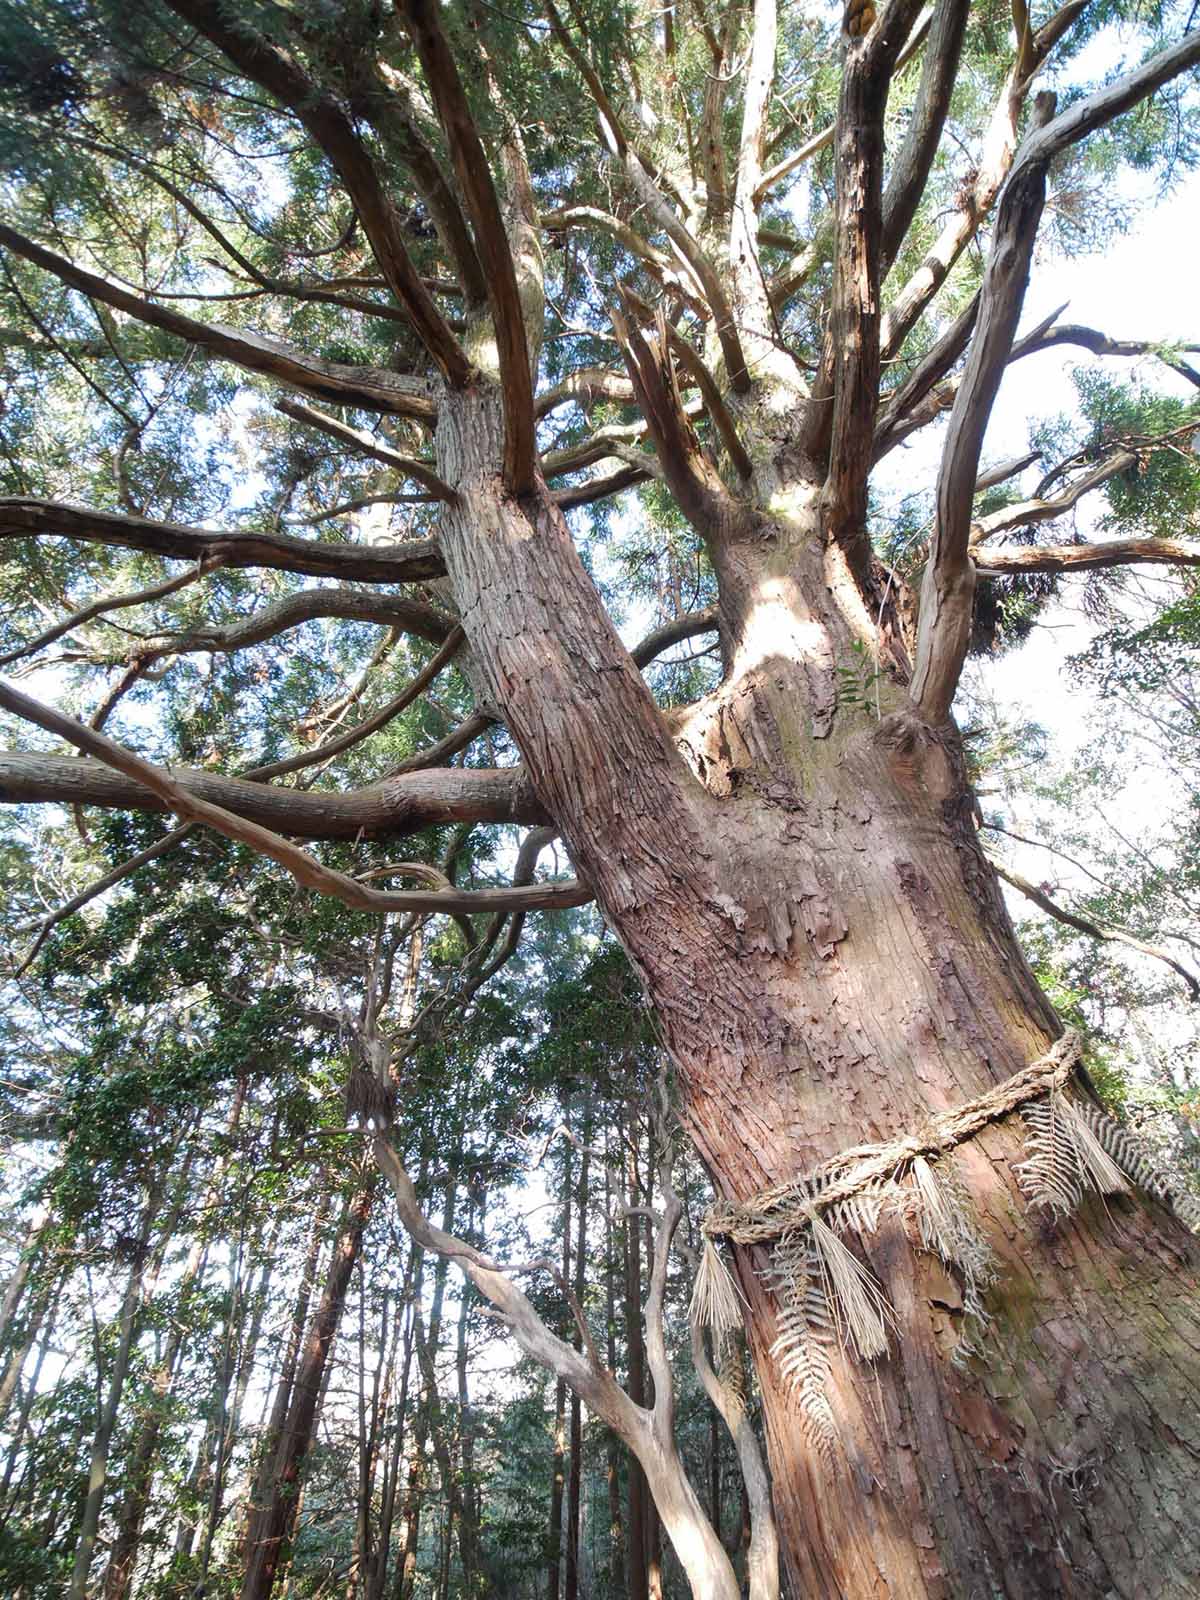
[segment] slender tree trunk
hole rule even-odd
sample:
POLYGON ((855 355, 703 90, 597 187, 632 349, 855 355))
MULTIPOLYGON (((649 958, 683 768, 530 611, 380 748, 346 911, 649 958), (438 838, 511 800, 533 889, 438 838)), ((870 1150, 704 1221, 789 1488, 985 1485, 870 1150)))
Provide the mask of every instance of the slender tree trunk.
POLYGON ((0 1347, 4 1344, 14 1320, 42 1242, 49 1230, 49 1219, 44 1216, 35 1216, 30 1223, 15 1265, 13 1274, 7 1282, 0 1303, 0 1347))
POLYGON ((90 1572, 94 1556, 108 1480, 109 1455, 129 1366, 138 1319, 149 1243, 158 1214, 161 1188, 152 1188, 145 1205, 138 1233, 131 1247, 132 1260, 117 1320, 118 1342, 90 1453, 87 1494, 77 1538, 73 1570, 68 1592, 69 1600, 86 1600, 90 1572))
POLYGON ((394 1436, 381 1495, 381 1514, 378 1540, 366 1591, 366 1600, 382 1600, 387 1580, 395 1515, 399 1497, 408 1411, 411 1367, 414 1353, 413 1307, 421 1292, 423 1277, 423 1252, 414 1245, 410 1251, 402 1300, 397 1309, 396 1345, 400 1350, 400 1372, 399 1391, 394 1410, 394 1436))
MULTIPOLYGON (((628 1216, 625 1223, 625 1317, 628 1359, 628 1393, 635 1404, 646 1405, 649 1401, 642 1317, 643 1295, 641 1264, 641 1228, 637 1216, 628 1216)), ((627 1575, 629 1600, 649 1600, 650 1566, 649 1490, 642 1464, 631 1455, 628 1462, 627 1575)), ((636 1153, 631 1149, 628 1160, 628 1204, 640 1204, 640 1179, 636 1153)))
MULTIPOLYGON (((583 1462, 583 1443, 581 1401, 578 1393, 572 1392, 570 1406, 570 1460, 564 1600, 578 1600, 579 1588, 580 1533, 582 1505, 581 1495, 583 1462)), ((577 1232, 575 1248, 574 1289, 577 1302, 582 1306, 585 1297, 587 1258, 587 1211, 589 1196, 590 1141, 592 1132, 592 1106, 588 1100, 582 1123, 582 1148, 577 1195, 577 1232)), ((575 1336, 576 1349, 583 1347, 578 1330, 575 1336)))
MULTIPOLYGON (((547 1539, 547 1600, 559 1600, 562 1571, 562 1551, 563 1509, 567 1442, 566 1435, 566 1411, 567 1393, 565 1380, 559 1378, 555 1385, 555 1405, 549 1521, 547 1539)), ((563 1152, 562 1205, 560 1217, 560 1234, 562 1242, 562 1275, 564 1283, 570 1281, 571 1257, 571 1176, 573 1149, 568 1143, 563 1152)))
MULTIPOLYGON (((431 1392, 428 1377, 429 1368, 436 1359, 440 1339, 443 1304, 449 1263, 440 1255, 436 1260, 427 1334, 419 1302, 414 1305, 413 1320, 414 1349, 421 1369, 425 1392, 415 1420, 413 1446, 410 1456, 404 1517, 405 1537, 402 1560, 397 1575, 397 1600, 412 1600, 416 1586, 421 1522, 425 1499, 425 1452, 430 1439, 431 1421, 437 1403, 436 1382, 431 1392), (428 1366, 423 1351, 428 1353, 428 1366)), ((448 1231, 453 1227, 457 1196, 457 1171, 453 1166, 448 1174, 442 1226, 448 1231)))
MULTIPOLYGON (((179 1301, 165 1350, 153 1374, 151 1408, 140 1429, 131 1461, 125 1475, 125 1492, 117 1520, 117 1533, 105 1573, 103 1592, 105 1600, 125 1600, 130 1585, 146 1510, 150 1497, 157 1454, 165 1418, 165 1410, 175 1380, 186 1333, 186 1314, 191 1296, 202 1283, 207 1250, 203 1235, 198 1233, 189 1251, 178 1286, 179 1301)), ((220 1198, 221 1186, 233 1155, 227 1147, 215 1161, 202 1199, 204 1210, 216 1206, 220 1198)), ((226 1140, 231 1140, 237 1129, 245 1099, 246 1079, 238 1079, 225 1130, 226 1140)))
POLYGON ((312 1221, 308 1244, 301 1272, 269 1416, 259 1448, 258 1464, 247 1505, 243 1549, 243 1563, 248 1566, 250 1557, 250 1531, 270 1495, 271 1475, 294 1387, 301 1346, 321 1254, 322 1236, 332 1198, 332 1187, 322 1174, 319 1197, 312 1221))
POLYGON ((304 1458, 310 1445, 327 1362, 339 1325, 349 1281, 362 1246, 362 1237, 377 1187, 377 1174, 370 1170, 346 1208, 329 1267, 324 1289, 305 1343, 286 1416, 272 1463, 269 1491, 252 1522, 248 1539, 248 1557, 241 1590, 242 1600, 267 1600, 283 1555, 286 1532, 296 1506, 304 1458))
MULTIPOLYGON (((621 1488, 621 1443, 610 1428, 607 1432, 607 1456, 606 1475, 608 1494, 609 1545, 609 1586, 613 1595, 627 1591, 624 1564, 625 1560, 621 1488)), ((617 1245, 613 1223, 613 1198, 611 1159, 605 1161, 605 1259, 606 1353, 609 1370, 616 1371, 616 1298, 617 1245)), ((609 1140, 606 1133, 606 1156, 609 1151, 609 1140)))

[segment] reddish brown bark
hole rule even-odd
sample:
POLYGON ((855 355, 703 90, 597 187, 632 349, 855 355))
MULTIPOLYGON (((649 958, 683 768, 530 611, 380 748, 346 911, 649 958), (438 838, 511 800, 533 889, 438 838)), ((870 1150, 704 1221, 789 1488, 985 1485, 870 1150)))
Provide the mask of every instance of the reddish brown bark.
POLYGON ((300 1487, 303 1463, 312 1438, 327 1362, 339 1325, 350 1278, 361 1251, 363 1234, 378 1185, 378 1175, 372 1170, 348 1203, 334 1248, 322 1296, 309 1329, 271 1468, 267 1497, 255 1510, 247 1534, 247 1557, 241 1593, 243 1600, 268 1600, 281 1559, 300 1487))
MULTIPOLYGON (((839 701, 836 666, 853 663, 852 641, 875 632, 860 592, 818 537, 815 490, 760 469, 756 499, 786 507, 713 533, 728 676, 720 691, 674 719, 674 740, 619 647, 556 512, 543 496, 520 506, 500 499, 485 464, 499 449, 494 421, 470 397, 442 411, 439 466, 461 491, 464 513, 448 515, 442 543, 471 642, 527 760, 535 786, 644 980, 681 1078, 686 1124, 721 1193, 745 1199, 845 1147, 918 1127, 928 1114, 979 1094, 1040 1055, 1060 1026, 1026 966, 971 823, 972 807, 953 726, 931 727, 905 706, 903 645, 893 638, 876 693, 839 701)), ((1139 1201, 1095 1208, 1050 1233, 1027 1209, 1011 1174, 1019 1133, 1003 1124, 976 1140, 961 1160, 1003 1276, 990 1301, 994 1338, 965 1378, 949 1365, 962 1323, 892 1223, 868 1244, 902 1325, 893 1357, 873 1371, 836 1364, 833 1400, 844 1450, 829 1479, 805 1454, 794 1396, 779 1388, 770 1356, 776 1311, 750 1256, 738 1260, 759 1376, 786 1564, 796 1591, 812 1596, 996 1594, 1100 1596, 1149 1572, 1157 1584, 1200 1580, 1200 1543, 1174 1497, 1197 1443, 1196 1311, 1179 1291, 1189 1248, 1181 1230, 1139 1201)))

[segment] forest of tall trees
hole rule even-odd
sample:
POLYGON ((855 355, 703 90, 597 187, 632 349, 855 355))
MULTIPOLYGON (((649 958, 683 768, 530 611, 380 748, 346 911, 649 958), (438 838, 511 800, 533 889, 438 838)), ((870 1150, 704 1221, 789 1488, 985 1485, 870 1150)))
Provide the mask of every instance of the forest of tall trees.
POLYGON ((0 0, 0 867, 8 905, 0 948, 0 1590, 21 1600, 418 1600, 975 1600, 1184 1600, 1200 1591, 1200 1532, 1192 1508, 1200 1443, 1200 1077, 1192 1012, 1200 987, 1200 327, 1148 339, 1137 312, 1192 271, 1187 247, 1163 255, 1100 325, 1026 313, 1026 295, 1189 192, 1200 155, 1200 32, 1189 4, 733 0, 445 0, 0 0), (1067 744, 1004 696, 1002 666, 1065 622, 1079 735, 1067 744), (1027 448, 1000 454, 993 409, 1022 384, 1027 448), (1039 373, 1069 381, 1071 411, 1041 403, 1039 373))

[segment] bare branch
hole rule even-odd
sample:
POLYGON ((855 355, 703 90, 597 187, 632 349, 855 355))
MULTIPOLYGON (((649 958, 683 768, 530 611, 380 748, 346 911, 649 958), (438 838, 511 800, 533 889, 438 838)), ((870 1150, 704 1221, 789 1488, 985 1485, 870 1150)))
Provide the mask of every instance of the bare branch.
POLYGON ((352 620, 400 629, 439 644, 456 633, 455 620, 425 604, 400 596, 342 587, 303 589, 269 604, 257 613, 224 627, 208 626, 178 635, 164 635, 137 645, 131 653, 132 663, 143 671, 155 661, 164 657, 203 652, 230 654, 265 642, 293 628, 323 618, 352 620))
POLYGON ((1067 573, 1135 564, 1194 566, 1200 564, 1200 541, 1159 538, 1115 540, 1099 544, 982 549, 974 560, 979 577, 1001 577, 1024 573, 1067 573))
POLYGON ((77 610, 16 649, 0 656, 0 665, 7 665, 20 658, 34 654, 49 644, 100 616, 115 610, 151 603, 167 596, 220 568, 224 563, 219 555, 197 563, 195 568, 174 578, 138 591, 95 600, 77 610))
POLYGON ((975 482, 974 491, 976 495, 1007 481, 1020 473, 1041 458, 1041 450, 1033 449, 1018 457, 1001 462, 981 472, 975 482))
POLYGON ((708 460, 685 415, 670 356, 665 320, 660 314, 657 336, 650 345, 635 322, 614 306, 609 314, 621 345, 637 397, 664 474, 686 517, 701 525, 711 525, 723 516, 730 498, 716 470, 708 460))
POLYGON ((359 743, 388 724, 419 697, 457 653, 465 639, 462 627, 455 625, 436 654, 402 691, 387 702, 368 718, 308 751, 252 770, 244 775, 261 781, 305 768, 333 758, 359 743))
POLYGON ((36 536, 69 538, 118 547, 137 549, 198 563, 218 558, 223 565, 238 568, 255 567, 363 582, 402 583, 444 576, 445 568, 435 539, 417 540, 389 546, 359 546, 344 542, 321 542, 264 532, 224 532, 130 516, 68 503, 21 497, 0 497, 0 539, 36 536))
POLYGON ((1187 986, 1193 1001, 1200 1001, 1200 979, 1163 947, 1148 943, 1122 929, 1096 922, 1058 904, 1046 892, 990 853, 985 851, 987 858, 998 875, 1052 918, 1102 943, 1115 943, 1164 963, 1180 976, 1187 986))
MULTIPOLYGON (((738 475, 748 479, 753 471, 753 463, 742 441, 715 379, 701 356, 681 333, 669 323, 664 324, 669 345, 700 390, 704 404, 718 431, 738 475)), ((624 285, 622 298, 646 320, 656 320, 654 311, 630 289, 624 285)))
POLYGON ((516 889, 376 891, 343 873, 328 867, 278 833, 231 810, 197 796, 195 788, 97 732, 22 693, 9 684, 0 682, 0 706, 75 745, 155 796, 164 807, 185 820, 199 822, 275 861, 304 886, 362 911, 383 912, 397 911, 462 912, 505 910, 558 909, 588 903, 592 893, 575 880, 550 885, 542 884, 516 889))
POLYGON ((639 668, 643 668, 666 650, 679 642, 719 628, 718 609, 713 606, 697 612, 684 614, 661 626, 646 636, 631 652, 632 659, 639 668))
POLYGON ((973 551, 997 533, 1056 519, 1077 504, 1085 495, 1106 483, 1123 471, 1137 465, 1138 456, 1131 451, 1122 449, 1112 453, 1056 496, 1049 498, 1035 498, 1004 507, 977 520, 972 527, 969 543, 973 551))
POLYGON ((330 402, 432 422, 437 408, 423 385, 381 368, 353 366, 322 360, 282 341, 218 323, 204 322, 154 302, 35 243, 7 225, 0 223, 0 244, 89 297, 198 346, 249 371, 262 373, 288 386, 330 402))
POLYGON ((999 384, 1011 354, 1044 201, 1048 164, 1069 146, 1123 113, 1200 60, 1200 34, 1191 34, 1107 87, 1075 103, 1057 117, 1050 117, 1051 97, 1038 97, 1042 120, 1027 136, 1015 160, 1001 201, 981 297, 978 327, 952 413, 938 485, 935 528, 922 588, 917 654, 911 696, 928 719, 937 724, 947 716, 965 657, 969 633, 975 572, 969 557, 970 513, 983 436, 999 384))
MULTIPOLYGON (((279 832, 311 841, 401 836, 435 825, 472 822, 541 825, 549 820, 522 768, 486 769, 453 767, 393 774, 367 787, 340 793, 282 788, 198 769, 172 768, 172 779, 188 793, 279 832)), ((171 808, 153 791, 137 780, 96 763, 44 753, 0 752, 0 804, 56 803, 64 806, 87 805, 158 813, 171 808)))
POLYGON ((450 504, 457 503, 457 494, 437 474, 432 463, 405 456, 363 430, 358 429, 301 403, 280 399, 274 409, 294 420, 314 428, 393 468, 405 477, 423 485, 434 498, 450 504))
POLYGON ((574 403, 586 410, 598 400, 629 404, 634 398, 632 384, 625 374, 602 368, 584 368, 569 374, 551 389, 545 392, 537 398, 535 410, 539 421, 564 404, 574 403))

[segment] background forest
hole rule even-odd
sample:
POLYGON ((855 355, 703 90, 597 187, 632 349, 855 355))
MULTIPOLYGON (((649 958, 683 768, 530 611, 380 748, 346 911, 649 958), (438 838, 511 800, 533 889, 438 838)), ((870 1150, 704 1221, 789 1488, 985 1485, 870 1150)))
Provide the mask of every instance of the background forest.
MULTIPOLYGON (((733 1441, 697 1377, 687 1313, 708 1183, 673 1121, 669 1066, 629 965, 594 908, 487 916, 365 913, 306 891, 251 848, 171 818, 68 806, 0 810, 0 863, 6 910, 0 948, 0 1591, 23 1600, 218 1597, 644 1600, 688 1593, 635 1463, 567 1387, 525 1357, 448 1259, 413 1242, 347 1108, 346 1086, 386 1033, 398 1082, 394 1138, 426 1214, 447 1232, 512 1264, 548 1327, 600 1355, 637 1402, 654 1396, 645 1330, 663 1329, 675 1378, 679 1449, 720 1536, 744 1572, 751 1516, 733 1441), (660 1217, 677 1195, 684 1219, 655 1290, 660 1217)), ((972 669, 957 701, 987 849, 1005 876, 1033 965, 1063 1018, 1084 1031, 1092 1079, 1192 1188, 1200 1187, 1200 585, 1190 568, 1151 580, 1117 569, 996 580, 976 614, 972 669), (1006 697, 1030 633, 1083 616, 1063 661, 1091 736, 1045 727, 1006 697)), ((396 621, 294 611, 285 632, 256 626, 265 588, 238 569, 58 539, 5 541, 0 561, 0 660, 7 674, 158 759, 284 777, 315 796, 449 759, 465 769, 514 765, 513 741, 478 705, 467 662, 396 621)), ((1 192, 172 305, 237 320, 267 285, 322 283, 290 302, 288 331, 332 362, 384 364, 398 334, 379 306, 319 160, 216 67, 171 77, 159 38, 102 9, 41 1, 0 10, 1 192)), ((352 407, 340 440, 306 427, 303 407, 162 330, 123 316, 11 251, 0 251, 0 495, 51 496, 179 523, 232 520, 280 535, 419 536, 428 505, 399 467, 407 423, 366 437, 352 407)), ((1047 355, 1073 372, 1079 407, 1071 419, 1041 414, 1030 379, 1028 455, 981 489, 977 517, 1057 492, 1046 466, 1130 454, 1082 506, 1067 493, 1050 528, 1055 540, 1200 537, 1200 386, 1190 329, 1173 345, 1047 355)), ((712 602, 712 575, 698 539, 653 480, 571 513, 577 541, 629 643, 648 638, 647 675, 661 706, 693 701, 720 673, 715 645, 656 632, 712 602)), ((1197 151, 1186 105, 1167 99, 1070 157, 1035 271, 1062 272, 1186 181, 1197 151), (1140 201, 1112 175, 1137 171, 1140 201)), ((457 7, 488 39, 541 177, 574 158, 571 83, 535 8, 457 7)), ((620 263, 620 240, 582 246, 564 227, 548 250, 547 383, 604 348, 596 275, 620 263)), ((483 889, 534 872, 523 829, 461 823, 415 832, 402 851, 438 881, 483 889)), ((1068 95, 1139 54, 1169 18, 1098 5, 1057 70, 1068 95)), ((836 87, 838 14, 794 12, 790 45, 802 89, 779 136, 819 132, 836 87)), ((873 487, 872 537, 899 573, 918 571, 933 498, 901 472, 873 487)), ((1004 67, 1009 8, 982 6, 950 121, 969 142, 1004 67)), ((789 238, 819 219, 833 182, 826 145, 769 222, 789 238)), ((398 868, 389 842, 349 838, 317 847, 327 865, 383 882, 398 868)), ((629 41, 673 15, 633 6, 589 27, 606 73, 629 41)), ((924 201, 928 237, 964 171, 947 157, 924 201)), ((706 73, 684 52, 675 88, 699 118, 706 73)), ((983 263, 968 251, 955 271, 949 315, 975 291, 983 263)), ((877 673, 841 668, 843 698, 871 708, 877 673)), ((317 591, 277 572, 265 584, 271 606, 317 591)), ((893 137, 915 94, 915 68, 893 88, 893 137)), ((5 746, 50 747, 6 717, 5 746)), ((628 456, 619 406, 594 412, 628 456)), ((554 443, 569 453, 586 420, 570 412, 554 443)), ((563 467, 568 490, 595 454, 563 467)))

